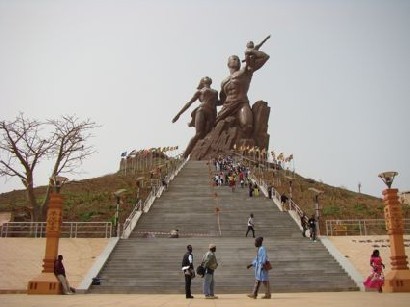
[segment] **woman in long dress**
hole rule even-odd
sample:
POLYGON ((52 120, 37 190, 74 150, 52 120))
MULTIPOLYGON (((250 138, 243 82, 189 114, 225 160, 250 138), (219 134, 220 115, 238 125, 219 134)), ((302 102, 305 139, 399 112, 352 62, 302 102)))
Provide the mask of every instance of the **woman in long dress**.
POLYGON ((377 250, 374 250, 370 258, 370 266, 372 267, 372 271, 370 275, 368 277, 363 283, 366 288, 371 289, 376 289, 380 292, 382 292, 382 287, 384 283, 384 279, 383 270, 385 267, 380 256, 379 250, 375 249, 377 250))

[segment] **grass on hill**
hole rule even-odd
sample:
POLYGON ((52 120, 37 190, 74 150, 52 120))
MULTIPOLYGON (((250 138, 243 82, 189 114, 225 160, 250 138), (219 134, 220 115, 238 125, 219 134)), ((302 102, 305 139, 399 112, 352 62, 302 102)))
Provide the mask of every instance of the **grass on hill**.
MULTIPOLYGON (((133 209, 137 201, 137 193, 136 178, 144 177, 146 184, 150 182, 151 173, 147 171, 134 174, 129 173, 125 175, 120 172, 95 178, 69 182, 61 189, 64 200, 63 207, 63 220, 68 221, 86 222, 93 221, 113 221, 116 208, 116 199, 113 194, 117 189, 126 189, 119 213, 120 223, 124 222, 133 209)), ((322 221, 332 219, 384 219, 383 203, 380 198, 347 190, 343 188, 334 187, 312 179, 304 178, 296 174, 290 174, 295 177, 292 181, 292 195, 294 200, 308 216, 314 213, 315 195, 308 188, 314 188, 324 192, 319 198, 322 221)), ((13 221, 30 221, 29 214, 30 209, 27 205, 25 190, 16 190, 0 194, 0 211, 13 211, 13 221)), ((254 174, 261 176, 269 182, 274 182, 275 189, 280 193, 284 193, 289 196, 289 172, 281 170, 274 173, 271 169, 261 173, 255 169, 254 174)), ((144 200, 150 192, 149 183, 139 189, 139 198, 144 200)), ((410 218, 410 205, 402 205, 403 214, 404 218, 410 218)), ((43 197, 47 187, 42 186, 35 189, 36 194, 39 198, 43 197)), ((160 165, 167 162, 160 158, 155 164, 160 165)))
MULTIPOLYGON (((294 174, 284 170, 278 170, 274 172, 272 170, 262 171, 255 169, 254 174, 265 179, 268 183, 273 183, 274 188, 281 194, 285 194, 289 197, 290 179, 292 177, 292 200, 309 216, 314 213, 315 205, 315 193, 310 190, 310 187, 324 192, 319 197, 319 201, 320 213, 322 221, 327 220, 335 220, 339 219, 343 220, 352 219, 384 219, 384 205, 382 199, 380 198, 365 194, 351 191, 341 187, 335 187, 319 181, 294 174)), ((406 204, 401 205, 404 218, 410 218, 410 206, 406 204)))

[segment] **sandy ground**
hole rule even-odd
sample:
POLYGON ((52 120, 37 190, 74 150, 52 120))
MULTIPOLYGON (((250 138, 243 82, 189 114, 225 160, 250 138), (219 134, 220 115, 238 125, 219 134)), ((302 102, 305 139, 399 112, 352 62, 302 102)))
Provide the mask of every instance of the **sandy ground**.
MULTIPOLYGON (((0 238, 0 277, 0 291, 9 290, 26 290, 28 281, 37 276, 41 273, 45 249, 45 238, 0 238)), ((78 286, 93 264, 95 259, 101 254, 109 240, 107 239, 66 239, 64 238, 59 240, 59 253, 64 255, 64 261, 68 279, 73 287, 78 286)))
MULTIPOLYGON (((371 270, 369 263, 371 253, 374 249, 378 249, 386 267, 385 272, 391 271, 390 256, 389 236, 335 236, 333 237, 328 237, 334 245, 352 264, 363 277, 368 276, 371 270)), ((410 256, 410 236, 406 235, 404 239, 406 255, 410 256)))
POLYGON ((361 307, 365 306, 378 307, 410 307, 410 293, 387 293, 359 292, 355 292, 289 293, 283 293, 273 294, 271 300, 257 299, 255 300, 247 298, 244 294, 228 294, 220 295, 218 299, 214 300, 208 300, 199 295, 195 295, 195 299, 185 299, 184 295, 141 295, 127 294, 121 295, 107 294, 101 295, 89 294, 64 296, 60 295, 37 295, 15 294, 5 294, 0 296, 0 306, 14 307, 29 306, 37 307, 52 306, 67 306, 71 307, 98 306, 117 306, 126 307, 130 306, 147 307, 220 307, 273 307, 361 307))

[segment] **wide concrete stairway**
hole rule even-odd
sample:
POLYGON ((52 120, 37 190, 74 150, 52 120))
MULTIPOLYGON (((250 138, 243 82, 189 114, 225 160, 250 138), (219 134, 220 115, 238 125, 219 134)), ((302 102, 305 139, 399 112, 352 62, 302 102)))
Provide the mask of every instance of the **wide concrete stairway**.
MULTIPOLYGON (((215 293, 247 293, 251 291, 254 280, 254 274, 252 268, 247 271, 246 266, 257 253, 251 233, 245 238, 249 213, 254 213, 256 236, 263 236, 273 268, 270 272, 270 284, 273 292, 349 291, 360 290, 353 281, 320 242, 313 242, 302 236, 298 227, 288 214, 279 210, 273 202, 262 195, 250 198, 247 189, 238 187, 234 193, 228 186, 214 187, 210 184, 210 175, 216 171, 204 161, 189 161, 181 172, 170 184, 167 191, 153 204, 149 212, 142 216, 130 238, 119 242, 99 275, 102 280, 101 285, 91 286, 90 293, 184 293, 184 278, 181 268, 182 257, 188 244, 193 245, 194 263, 195 267, 200 264, 202 256, 208 249, 209 242, 217 245, 216 255, 220 266, 215 273, 215 293), (179 229, 180 238, 168 238, 171 229, 179 229)), ((202 278, 196 277, 192 283, 193 295, 202 293, 202 278)))

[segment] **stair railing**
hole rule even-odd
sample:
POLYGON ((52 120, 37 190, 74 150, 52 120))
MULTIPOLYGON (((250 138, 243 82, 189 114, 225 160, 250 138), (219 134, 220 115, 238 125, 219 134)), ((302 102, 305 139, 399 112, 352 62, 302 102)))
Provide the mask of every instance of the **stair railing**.
MULTIPOLYGON (((303 210, 300 208, 298 204, 293 201, 294 200, 288 199, 289 204, 289 208, 288 212, 290 215, 294 220, 298 226, 302 229, 301 221, 300 218, 305 214, 303 210)), ((257 184, 266 197, 267 195, 268 197, 268 185, 264 179, 262 178, 258 178, 253 174, 256 172, 251 172, 251 177, 257 184)), ((283 208, 281 202, 281 194, 272 186, 271 185, 272 195, 272 200, 275 205, 277 205, 280 210, 283 211, 283 208)), ((307 216, 304 221, 307 222, 307 216)))
MULTIPOLYGON (((159 198, 165 190, 165 186, 154 186, 143 203, 139 199, 139 202, 135 205, 133 210, 124 223, 122 228, 121 237, 123 239, 128 239, 130 235, 136 226, 139 219, 143 213, 147 213, 154 202, 156 198, 159 198)), ((180 171, 184 166, 187 163, 188 159, 180 159, 179 162, 169 175, 169 178, 167 184, 175 178, 175 177, 180 171)))

